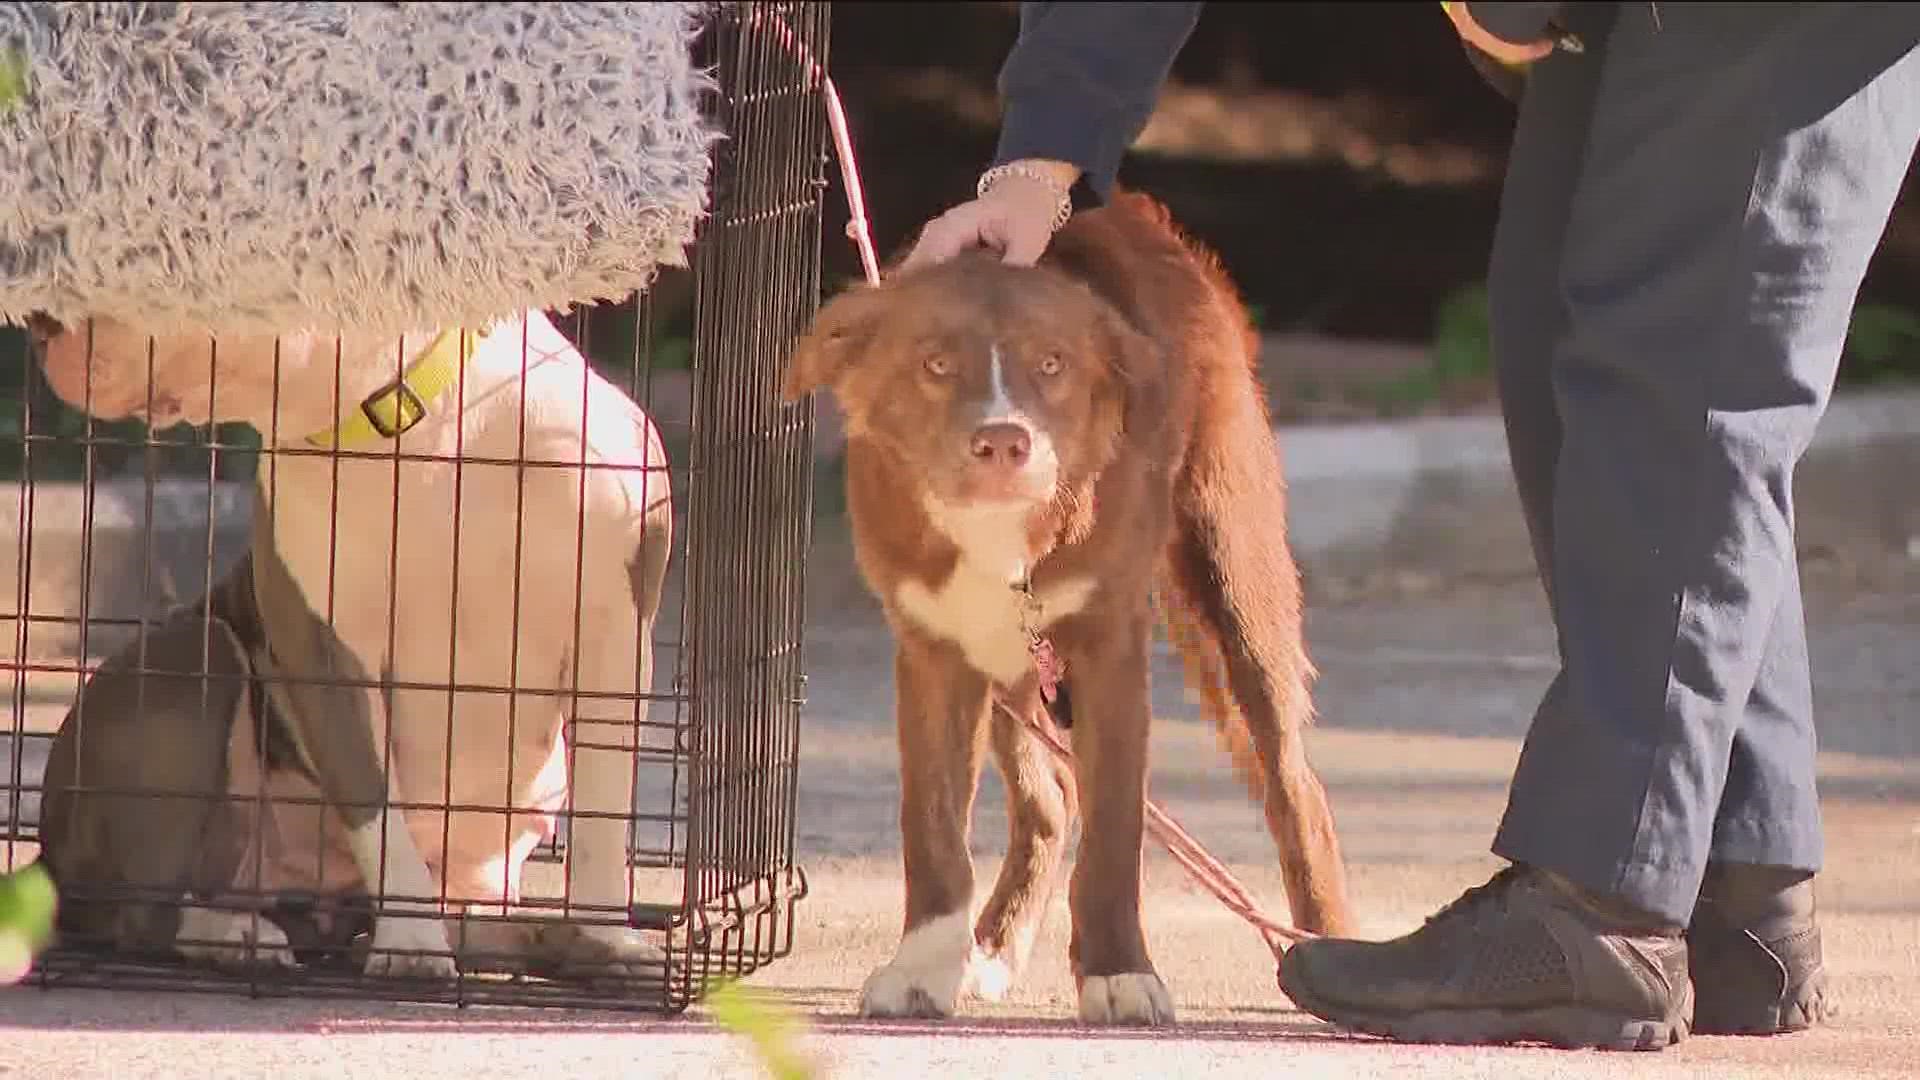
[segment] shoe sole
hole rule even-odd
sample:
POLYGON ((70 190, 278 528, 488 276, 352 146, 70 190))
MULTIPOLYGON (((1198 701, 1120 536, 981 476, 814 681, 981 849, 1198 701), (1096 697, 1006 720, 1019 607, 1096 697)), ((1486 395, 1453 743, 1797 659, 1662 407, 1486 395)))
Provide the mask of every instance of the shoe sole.
POLYGON ((1692 1012, 1692 986, 1685 986, 1680 1007, 1671 1019, 1653 1020, 1571 1006, 1558 1006, 1533 1009, 1460 1009, 1399 1013, 1375 1012, 1334 1005, 1291 983, 1283 964, 1280 985, 1297 1006, 1323 1020, 1367 1034, 1404 1042, 1449 1045, 1503 1045, 1541 1043, 1567 1050, 1660 1051, 1684 1041, 1690 1033, 1688 1017, 1692 1012))

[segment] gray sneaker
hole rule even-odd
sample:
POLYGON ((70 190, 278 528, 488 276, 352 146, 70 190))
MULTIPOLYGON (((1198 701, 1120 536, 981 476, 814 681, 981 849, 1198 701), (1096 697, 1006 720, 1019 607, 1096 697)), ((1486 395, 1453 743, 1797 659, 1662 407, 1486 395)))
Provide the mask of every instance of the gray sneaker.
POLYGON ((1803 1030, 1825 1021, 1834 1011, 1828 996, 1811 875, 1764 866, 1710 864, 1687 936, 1690 971, 1698 992, 1694 1030, 1702 1034, 1773 1035, 1803 1030))
POLYGON ((1605 904, 1553 874, 1514 865, 1462 895, 1410 934, 1382 943, 1323 938, 1301 942, 1285 953, 1280 974, 1282 988, 1299 1007, 1325 1020, 1357 1031, 1409 1042, 1461 1044, 1543 1043, 1570 1049, 1659 1050, 1687 1038, 1693 1006, 1687 947, 1680 928, 1655 926, 1605 904))

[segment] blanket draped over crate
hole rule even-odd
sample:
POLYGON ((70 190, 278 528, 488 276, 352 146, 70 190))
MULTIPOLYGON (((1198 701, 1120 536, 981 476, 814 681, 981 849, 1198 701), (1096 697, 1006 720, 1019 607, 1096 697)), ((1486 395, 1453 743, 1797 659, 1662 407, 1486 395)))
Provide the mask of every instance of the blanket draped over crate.
POLYGON ((660 267, 680 265, 706 206, 714 131, 701 109, 713 83, 692 56, 704 3, 34 3, 0 3, 0 318, 16 322, 38 310, 65 321, 104 316, 160 332, 270 333, 349 326, 382 330, 483 323, 520 310, 619 300, 647 287, 660 267))

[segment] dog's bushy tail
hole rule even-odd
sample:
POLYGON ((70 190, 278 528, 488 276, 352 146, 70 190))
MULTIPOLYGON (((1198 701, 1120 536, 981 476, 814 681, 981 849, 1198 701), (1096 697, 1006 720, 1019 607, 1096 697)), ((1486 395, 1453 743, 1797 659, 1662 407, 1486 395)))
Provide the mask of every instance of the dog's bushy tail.
MULTIPOLYGON (((1277 460, 1270 469, 1243 462, 1226 464, 1224 472, 1197 478, 1188 503, 1178 509, 1181 527, 1156 576, 1154 595, 1157 612, 1183 664, 1186 690, 1210 722, 1221 745, 1256 799, 1263 799, 1272 755, 1283 756, 1280 743, 1294 739, 1315 717, 1309 688, 1317 673, 1303 643, 1301 582, 1286 542, 1277 460)), ((1204 460, 1190 465, 1208 469, 1204 460)))
POLYGON ((1131 194, 1114 200, 1119 212, 1158 230, 1181 247, 1203 286, 1179 298, 1179 319, 1192 319, 1178 362, 1189 397, 1179 403, 1184 431, 1189 435, 1175 484, 1175 535, 1163 556, 1155 584, 1156 607, 1186 665, 1186 680, 1255 802, 1261 805, 1276 845, 1295 924, 1314 933, 1343 933, 1351 921, 1342 861, 1325 792, 1307 759, 1303 730, 1314 720, 1310 687, 1317 674, 1304 646, 1302 584, 1286 536, 1286 492, 1281 461, 1258 376, 1259 338, 1231 280, 1207 248, 1182 234, 1163 207, 1131 194))
POLYGON ((1177 512, 1182 520, 1156 589, 1158 608, 1184 661, 1189 690, 1195 694, 1254 803, 1261 807, 1278 857, 1295 926, 1317 934, 1345 934, 1352 927, 1342 856, 1326 794, 1306 755, 1305 730, 1314 718, 1310 686, 1316 674, 1302 639, 1300 582, 1285 539, 1277 458, 1269 430, 1261 432, 1267 449, 1245 442, 1211 447, 1192 466, 1200 469, 1177 512))
POLYGON ((1264 775, 1249 739, 1244 719, 1231 689, 1223 655, 1209 628, 1204 626, 1191 600, 1170 577, 1170 570, 1163 569, 1156 581, 1154 601, 1160 619, 1182 662, 1187 699, 1197 705, 1213 727, 1220 748, 1230 756, 1234 769, 1256 799, 1264 798, 1264 775))
POLYGON ((1177 536, 1160 566, 1155 589, 1158 612, 1184 662, 1188 689, 1211 719, 1227 751, 1252 785, 1261 783, 1255 744, 1276 724, 1290 732, 1312 721, 1309 686, 1316 674, 1301 641, 1301 583, 1286 537, 1286 491, 1281 461, 1258 372, 1260 337, 1232 280, 1211 250, 1179 228, 1163 205, 1139 193, 1122 192, 1113 199, 1115 210, 1146 222, 1175 243, 1204 285, 1201 317, 1218 329, 1195 340, 1196 351, 1186 359, 1192 384, 1192 434, 1176 485, 1177 536), (1260 712, 1250 732, 1243 708, 1260 712))
POLYGON ((1248 395, 1229 393, 1209 422, 1201 424, 1176 506, 1178 525, 1157 589, 1159 610, 1186 664, 1187 678, 1254 802, 1261 806, 1275 844, 1295 925, 1314 934, 1346 934, 1352 925, 1343 862, 1326 792, 1307 759, 1304 729, 1314 720, 1310 688, 1316 673, 1303 641, 1301 581, 1287 543, 1278 449, 1262 411, 1248 395))

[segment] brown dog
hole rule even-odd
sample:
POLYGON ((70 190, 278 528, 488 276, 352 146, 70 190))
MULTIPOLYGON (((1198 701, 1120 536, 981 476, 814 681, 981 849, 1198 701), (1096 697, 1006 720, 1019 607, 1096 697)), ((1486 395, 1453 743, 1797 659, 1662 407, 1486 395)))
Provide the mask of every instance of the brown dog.
POLYGON ((857 563, 894 631, 906 905, 904 934, 895 958, 868 978, 860 1006, 865 1015, 950 1015, 967 983, 986 993, 1001 989, 1026 958, 1077 803, 1084 827, 1069 894, 1080 1017, 1093 1022, 1170 1023, 1174 1009, 1148 955, 1140 920, 1140 868, 1150 709, 1148 671, 1156 592, 1168 604, 1189 669, 1212 692, 1209 709, 1256 799, 1263 798, 1298 926, 1339 933, 1350 924, 1342 863, 1326 796, 1303 751, 1312 668, 1301 641, 1300 583, 1285 537, 1284 488, 1277 449, 1253 366, 1257 343, 1235 289, 1208 255, 1182 237, 1157 203, 1131 193, 1068 224, 1037 268, 1015 268, 976 254, 847 293, 826 306, 795 354, 785 389, 791 398, 829 387, 846 413, 848 494, 857 563), (972 804, 987 743, 1007 783, 1015 833, 1002 875, 976 924, 968 926, 974 883, 968 844, 972 804), (1050 643, 1071 681, 1074 775, 1070 784, 1016 718, 1040 708, 1035 646, 1050 643))

